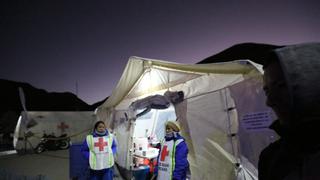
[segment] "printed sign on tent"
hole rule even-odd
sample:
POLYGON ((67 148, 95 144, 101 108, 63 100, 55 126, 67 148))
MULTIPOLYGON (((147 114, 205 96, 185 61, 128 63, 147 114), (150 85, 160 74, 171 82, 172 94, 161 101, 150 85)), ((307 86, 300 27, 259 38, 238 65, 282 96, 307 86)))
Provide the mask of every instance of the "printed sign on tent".
POLYGON ((257 131, 266 130, 270 129, 268 128, 272 122, 272 115, 271 111, 262 111, 264 112, 259 112, 249 113, 242 116, 241 123, 242 127, 247 131, 257 131))

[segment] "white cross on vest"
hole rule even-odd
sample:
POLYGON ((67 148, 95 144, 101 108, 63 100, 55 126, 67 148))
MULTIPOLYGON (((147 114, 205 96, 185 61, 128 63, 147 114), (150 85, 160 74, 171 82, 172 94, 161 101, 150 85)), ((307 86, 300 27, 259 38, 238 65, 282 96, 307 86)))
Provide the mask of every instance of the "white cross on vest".
POLYGON ((108 143, 103 141, 105 139, 103 137, 99 137, 98 142, 94 143, 95 148, 96 147, 99 147, 99 151, 103 151, 104 150, 104 146, 108 146, 108 143))

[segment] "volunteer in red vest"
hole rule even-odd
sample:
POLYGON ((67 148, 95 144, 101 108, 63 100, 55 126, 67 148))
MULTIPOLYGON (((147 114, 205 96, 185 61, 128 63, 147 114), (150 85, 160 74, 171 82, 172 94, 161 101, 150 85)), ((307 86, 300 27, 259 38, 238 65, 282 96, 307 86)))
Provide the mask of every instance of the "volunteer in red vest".
POLYGON ((166 134, 164 139, 161 144, 160 152, 158 158, 158 163, 155 169, 155 174, 153 178, 157 177, 157 180, 185 180, 189 169, 189 163, 187 159, 188 152, 188 148, 186 143, 183 137, 179 134, 180 128, 179 124, 175 121, 168 121, 166 124, 166 134))
POLYGON ((90 180, 113 180, 113 174, 114 156, 116 153, 116 142, 112 134, 107 131, 104 121, 99 121, 95 123, 93 133, 87 136, 82 145, 81 151, 89 163, 90 171, 90 180))

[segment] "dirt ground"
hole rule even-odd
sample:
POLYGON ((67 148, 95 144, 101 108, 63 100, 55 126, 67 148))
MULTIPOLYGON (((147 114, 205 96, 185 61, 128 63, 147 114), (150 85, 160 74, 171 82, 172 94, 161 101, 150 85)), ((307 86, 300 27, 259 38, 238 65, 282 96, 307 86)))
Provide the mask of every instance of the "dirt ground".
MULTIPOLYGON (((14 173, 15 178, 16 177, 20 176, 37 177, 43 176, 45 180, 69 180, 69 150, 60 150, 58 151, 46 151, 42 153, 38 154, 31 153, 27 154, 16 154, 4 155, 0 156, 0 170, 12 173, 14 173)), ((117 170, 115 170, 115 174, 118 176, 113 179, 117 180, 121 180, 122 179, 118 174, 117 170)), ((3 177, 0 177, 1 180, 3 177)), ((1 176, 1 172, 0 175, 1 176)))

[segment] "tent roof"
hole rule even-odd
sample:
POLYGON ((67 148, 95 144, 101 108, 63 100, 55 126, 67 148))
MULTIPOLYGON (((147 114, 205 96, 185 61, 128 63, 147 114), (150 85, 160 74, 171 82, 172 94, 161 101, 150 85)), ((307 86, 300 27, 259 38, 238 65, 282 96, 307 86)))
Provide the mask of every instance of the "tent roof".
POLYGON ((127 96, 143 74, 148 70, 153 69, 158 69, 176 72, 188 73, 193 74, 205 74, 209 73, 228 74, 247 74, 253 70, 262 72, 261 66, 251 61, 247 60, 240 60, 228 62, 219 63, 199 64, 183 64, 175 63, 159 60, 145 58, 133 56, 129 58, 129 60, 121 77, 117 85, 114 89, 111 95, 102 105, 98 107, 98 111, 102 109, 108 109, 114 107, 119 104, 122 99, 127 96))

